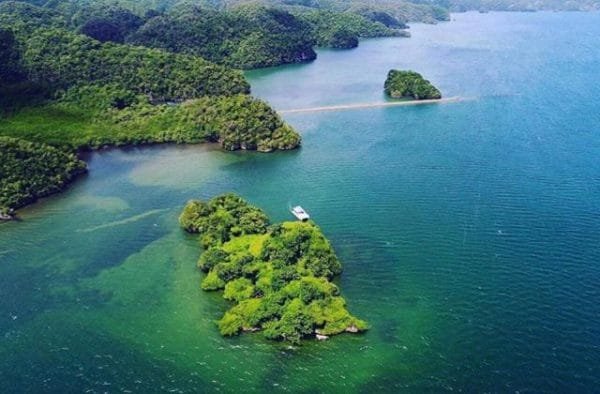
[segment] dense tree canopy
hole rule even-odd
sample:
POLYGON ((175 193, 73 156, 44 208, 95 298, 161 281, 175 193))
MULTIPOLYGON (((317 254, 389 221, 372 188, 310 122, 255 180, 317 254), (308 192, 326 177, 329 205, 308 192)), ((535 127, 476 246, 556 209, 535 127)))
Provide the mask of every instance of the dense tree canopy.
POLYGON ((351 12, 360 14, 366 9, 378 12, 383 12, 391 16, 401 22, 419 22, 434 23, 439 20, 448 20, 449 16, 448 11, 433 0, 416 0, 412 1, 402 0, 211 0, 222 7, 233 7, 251 2, 265 5, 273 7, 285 7, 295 10, 318 10, 340 12, 351 12))
POLYGON ((384 85, 384 89, 386 94, 393 98, 412 98, 417 100, 426 99, 439 99, 442 97, 441 92, 420 74, 416 72, 412 71, 390 70, 384 85))
POLYGON ((17 30, 33 32, 37 28, 61 28, 81 33, 102 42, 128 43, 153 48, 160 48, 171 52, 195 55, 219 64, 245 69, 308 61, 313 60, 316 56, 314 45, 339 48, 351 48, 357 46, 359 38, 408 35, 403 21, 390 13, 371 6, 362 5, 355 9, 323 5, 318 8, 295 6, 279 1, 249 2, 242 1, 233 5, 228 2, 203 2, 172 1, 155 10, 153 1, 142 1, 135 7, 127 2, 56 0, 46 3, 43 8, 20 2, 0 3, 0 19, 23 27, 17 30))
POLYGON ((194 54, 219 63, 242 68, 253 68, 313 60, 316 56, 314 51, 309 26, 286 11, 256 6, 244 6, 231 11, 219 11, 196 7, 178 7, 168 14, 150 19, 143 27, 129 37, 128 41, 134 44, 167 49, 171 51, 194 54))
MULTIPOLYGON (((46 144, 69 151, 113 145, 171 142, 185 143, 218 142, 226 150, 243 149, 265 151, 296 148, 300 143, 300 136, 265 103, 249 96, 249 85, 241 72, 222 65, 217 65, 192 54, 177 54, 157 49, 108 42, 104 43, 85 35, 76 33, 72 24, 74 20, 85 20, 83 28, 94 27, 93 23, 113 23, 115 30, 107 31, 101 25, 97 33, 110 34, 100 38, 118 42, 125 33, 119 30, 123 25, 134 29, 142 20, 128 11, 115 7, 79 15, 76 6, 66 13, 22 3, 0 2, 0 55, 2 59, 0 66, 0 135, 46 144)), ((3 187, 3 198, 11 208, 56 190, 37 186, 56 183, 58 189, 67 182, 68 176, 54 178, 46 183, 34 179, 36 185, 29 187, 27 171, 17 171, 14 162, 11 182, 3 187)), ((52 158, 68 167, 70 156, 57 154, 52 158)), ((86 31, 91 37, 94 31, 86 31)))
POLYGON ((40 7, 20 1, 0 1, 0 28, 12 27, 15 34, 29 34, 36 29, 42 27, 48 28, 53 27, 60 27, 67 28, 67 22, 63 14, 53 9, 40 7))
POLYGON ((115 5, 104 6, 95 4, 91 6, 82 8, 72 17, 72 23, 76 25, 82 33, 103 42, 110 41, 119 43, 123 43, 128 35, 138 30, 144 24, 144 19, 125 8, 115 5))
POLYGON ((200 234, 202 244, 205 250, 198 262, 198 267, 207 273, 200 286, 206 291, 223 290, 223 296, 233 304, 218 323, 221 333, 226 336, 235 335, 243 331, 262 331, 266 338, 295 342, 314 335, 332 335, 347 331, 358 332, 367 329, 367 324, 349 313, 337 287, 330 280, 341 273, 341 265, 330 244, 315 224, 311 222, 287 222, 270 226, 266 214, 234 194, 225 194, 206 202, 192 200, 186 205, 180 217, 181 226, 189 232, 200 234))
POLYGON ((85 171, 85 163, 77 159, 74 155, 44 144, 30 142, 12 138, 0 136, 0 212, 5 212, 9 209, 15 209, 32 202, 39 198, 59 191, 77 175, 85 171))
POLYGON ((227 150, 241 149, 267 151, 296 148, 300 143, 300 136, 277 115, 267 104, 248 95, 220 96, 209 96, 187 101, 177 105, 167 104, 156 105, 149 102, 146 96, 136 94, 115 84, 101 85, 88 85, 70 89, 58 100, 47 104, 23 109, 11 116, 0 120, 0 134, 32 140, 72 149, 95 148, 104 146, 170 142, 183 143, 218 142, 227 150), (38 121, 44 119, 43 125, 38 121))
POLYGON ((24 71, 21 62, 21 56, 12 30, 8 30, 0 29, 0 86, 5 86, 12 83, 18 82, 24 78, 24 71))
POLYGON ((207 95, 226 95, 249 92, 249 85, 241 73, 208 62, 196 57, 178 54, 172 54, 164 51, 109 43, 101 43, 90 38, 60 29, 39 29, 24 42, 25 49, 23 59, 30 80, 49 84, 59 88, 64 88, 87 83, 104 83, 115 82, 135 92, 147 94, 158 100, 179 100, 207 95))
POLYGON ((355 13, 346 12, 318 11, 304 11, 295 14, 301 19, 307 22, 312 28, 317 45, 324 47, 343 48, 352 48, 358 46, 358 38, 364 38, 394 36, 403 36, 408 34, 403 31, 390 28, 379 22, 373 21, 355 13))

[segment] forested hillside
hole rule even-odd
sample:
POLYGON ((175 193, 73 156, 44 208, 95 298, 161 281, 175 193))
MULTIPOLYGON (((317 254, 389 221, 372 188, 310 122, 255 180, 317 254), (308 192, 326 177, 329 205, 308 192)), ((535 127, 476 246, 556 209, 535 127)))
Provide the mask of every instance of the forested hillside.
POLYGON ((218 63, 241 68, 254 68, 313 60, 316 56, 313 47, 314 43, 311 26, 286 11, 258 6, 244 6, 231 11, 219 11, 188 6, 175 8, 172 12, 152 18, 137 31, 129 36, 126 41, 132 44, 161 48, 174 52, 190 53, 218 63))
POLYGON ((415 9, 431 9, 427 16, 400 12, 401 8, 390 4, 382 7, 359 3, 342 7, 338 4, 325 4, 318 6, 305 6, 283 2, 255 1, 228 2, 188 1, 174 1, 164 2, 144 1, 136 2, 109 0, 94 1, 74 0, 55 0, 37 3, 41 8, 22 2, 4 2, 4 20, 14 18, 22 22, 18 30, 31 30, 37 27, 57 27, 84 34, 102 42, 124 43, 162 49, 172 52, 191 54, 219 64, 245 69, 314 60, 315 56, 314 45, 341 48, 356 47, 360 38, 392 36, 408 36, 405 22, 409 20, 433 21, 447 18, 432 11, 438 8, 418 5, 415 9))
POLYGON ((58 192, 77 175, 85 171, 85 163, 79 160, 73 155, 44 144, 29 142, 0 136, 0 214, 8 212, 12 209, 17 208, 34 201, 38 198, 58 192))
MULTIPOLYGON (((110 41, 102 42, 83 33, 83 26, 89 27, 90 13, 77 7, 64 11, 65 2, 55 2, 53 9, 19 2, 1 2, 0 7, 0 96, 0 135, 3 139, 2 171, 0 178, 2 198, 0 205, 4 211, 35 201, 39 197, 61 190, 75 175, 71 168, 82 170, 86 166, 72 154, 85 149, 114 145, 172 142, 183 143, 218 142, 226 150, 246 149, 266 152, 278 149, 292 149, 300 145, 300 136, 265 103, 249 96, 250 86, 241 72, 223 65, 218 65, 193 54, 175 53, 164 50, 110 41), (75 21, 85 21, 80 27, 75 21)), ((107 7, 105 11, 129 26, 137 25, 144 19, 122 8, 107 7)))
MULTIPOLYGON (((360 38, 386 37, 403 36, 409 36, 408 32, 393 27, 389 27, 378 21, 374 21, 355 13, 314 10, 315 11, 301 11, 296 13, 297 17, 305 22, 312 27, 313 36, 317 45, 321 47, 342 48, 353 48, 358 46, 360 38)), ((391 26, 404 27, 404 24, 392 18, 392 21, 388 21, 391 26)))

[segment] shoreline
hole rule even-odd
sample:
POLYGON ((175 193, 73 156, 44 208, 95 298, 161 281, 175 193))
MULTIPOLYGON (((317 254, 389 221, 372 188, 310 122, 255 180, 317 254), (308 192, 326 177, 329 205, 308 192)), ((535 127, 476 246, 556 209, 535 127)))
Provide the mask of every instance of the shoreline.
POLYGON ((242 147, 235 149, 225 149, 219 142, 206 140, 207 141, 193 142, 159 141, 145 141, 138 143, 110 143, 96 147, 83 146, 75 148, 73 152, 79 160, 85 162, 86 168, 61 185, 59 189, 48 193, 32 196, 28 201, 13 207, 9 207, 10 213, 6 215, 0 211, 0 224, 22 220, 18 216, 19 211, 25 208, 42 203, 46 199, 55 195, 64 193, 75 183, 89 172, 88 163, 93 154, 98 153, 108 152, 112 150, 120 150, 125 151, 137 149, 174 146, 185 147, 202 147, 211 150, 229 153, 240 152, 255 152, 263 154, 268 154, 280 151, 293 151, 301 148, 301 143, 294 147, 285 149, 281 148, 269 150, 249 149, 242 147))
POLYGON ((383 107, 408 106, 454 103, 469 100, 466 98, 458 96, 449 98, 416 100, 412 100, 389 102, 362 103, 354 104, 347 104, 326 106, 303 108, 282 110, 276 111, 280 114, 310 113, 315 112, 340 111, 343 110, 363 109, 383 107))

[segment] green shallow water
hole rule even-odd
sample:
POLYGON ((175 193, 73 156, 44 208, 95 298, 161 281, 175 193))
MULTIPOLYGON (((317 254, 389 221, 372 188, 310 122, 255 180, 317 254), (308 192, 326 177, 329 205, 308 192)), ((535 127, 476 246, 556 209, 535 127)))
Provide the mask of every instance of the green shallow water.
POLYGON ((90 173, 66 192, 22 211, 23 222, 0 225, 0 392, 200 392, 277 391, 310 392, 485 392, 595 392, 600 385, 600 94, 600 14, 571 13, 501 14, 454 14, 455 21, 435 26, 414 25, 411 39, 367 40, 353 51, 320 51, 316 63, 249 72, 254 92, 281 109, 384 101, 380 90, 387 71, 392 67, 417 69, 439 86, 446 96, 468 97, 472 100, 449 104, 285 115, 304 136, 304 145, 299 151, 270 154, 225 153, 208 146, 172 146, 102 151, 89 156, 90 173), (235 191, 266 210, 274 221, 289 219, 288 205, 301 202, 331 239, 346 269, 338 281, 353 313, 369 321, 373 328, 363 336, 342 335, 325 342, 310 341, 295 349, 251 335, 230 339, 220 338, 214 323, 227 307, 220 295, 201 292, 195 262, 200 253, 195 240, 177 229, 176 217, 187 198, 207 198, 225 191, 235 191))

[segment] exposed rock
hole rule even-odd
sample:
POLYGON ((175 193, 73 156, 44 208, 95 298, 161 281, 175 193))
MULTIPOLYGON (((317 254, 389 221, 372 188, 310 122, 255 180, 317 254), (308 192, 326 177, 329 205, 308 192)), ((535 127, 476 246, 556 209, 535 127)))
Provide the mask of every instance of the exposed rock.
POLYGON ((4 213, 0 213, 0 221, 9 221, 14 219, 14 217, 10 215, 4 213))

